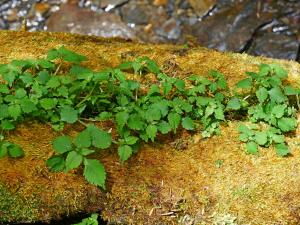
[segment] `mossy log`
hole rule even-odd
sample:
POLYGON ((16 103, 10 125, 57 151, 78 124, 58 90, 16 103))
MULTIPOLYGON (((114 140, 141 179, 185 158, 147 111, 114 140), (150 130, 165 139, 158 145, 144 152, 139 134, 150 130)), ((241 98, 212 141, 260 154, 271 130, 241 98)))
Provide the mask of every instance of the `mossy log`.
MULTIPOLYGON (((13 159, 5 158, 0 160, 0 222, 25 222, 46 221, 81 212, 101 212, 104 219, 122 224, 177 224, 181 222, 185 224, 212 224, 218 220, 223 220, 227 217, 236 218, 237 224, 300 224, 300 128, 287 140, 293 154, 286 158, 279 158, 271 148, 261 151, 260 156, 247 155, 242 144, 238 140, 236 122, 229 122, 227 126, 222 126, 222 134, 202 141, 199 134, 182 132, 175 137, 169 137, 152 144, 144 145, 139 152, 123 165, 119 161, 115 150, 103 152, 98 158, 103 162, 108 173, 107 189, 105 192, 85 182, 80 169, 69 173, 50 173, 45 165, 45 161, 52 154, 51 141, 57 134, 47 125, 34 122, 19 125, 16 130, 7 137, 24 148, 26 156, 21 159, 13 159), (216 166, 216 162, 222 162, 222 166, 216 166)), ((124 61, 140 56, 148 56, 153 59, 169 74, 183 78, 190 74, 205 75, 210 69, 216 69, 223 73, 231 86, 244 77, 246 71, 257 71, 259 63, 277 62, 288 70, 290 83, 299 81, 300 65, 294 62, 249 56, 245 54, 223 53, 196 46, 188 48, 183 46, 142 44, 118 39, 109 39, 60 33, 37 33, 0 31, 0 63, 6 63, 14 59, 36 58, 44 57, 48 50, 63 45, 72 50, 87 56, 89 60, 83 65, 96 70, 115 66, 124 61)), ((76 133, 76 126, 65 128, 76 133)))

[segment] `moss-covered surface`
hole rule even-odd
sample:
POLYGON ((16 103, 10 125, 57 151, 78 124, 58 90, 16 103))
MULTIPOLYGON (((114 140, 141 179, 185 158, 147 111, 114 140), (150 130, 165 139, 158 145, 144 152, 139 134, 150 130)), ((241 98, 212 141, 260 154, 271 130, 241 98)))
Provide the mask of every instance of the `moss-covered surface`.
MULTIPOLYGON (((194 224, 211 224, 226 217, 237 218, 237 224, 300 224, 300 128, 288 138, 288 143, 292 150, 292 155, 287 158, 279 158, 272 149, 263 149, 258 157, 245 154, 243 145, 238 141, 235 121, 222 126, 222 135, 201 141, 199 134, 182 132, 174 137, 168 137, 150 145, 143 146, 140 152, 123 165, 120 164, 115 150, 104 152, 98 157, 104 164, 108 173, 107 191, 106 193, 86 183, 78 170, 68 174, 58 173, 50 173, 45 166, 44 160, 52 154, 50 142, 56 134, 47 126, 33 122, 24 124, 10 134, 9 138, 24 147, 26 155, 23 159, 14 160, 5 158, 0 161, 0 221, 25 221, 46 220, 82 211, 100 211, 105 219, 123 224, 129 223, 138 224, 179 224, 189 224, 188 221, 194 221, 194 224), (12 204, 18 206, 11 211, 12 204)), ((229 53, 225 54, 199 47, 186 49, 182 46, 160 45, 146 45, 115 39, 107 39, 67 34, 35 33, 0 31, 0 62, 4 63, 14 59, 42 57, 51 48, 63 45, 88 57, 89 61, 84 64, 92 69, 100 69, 117 65, 125 60, 146 55, 158 62, 166 72, 183 78, 189 74, 205 74, 213 68, 223 72, 231 86, 244 76, 244 71, 257 71, 257 65, 262 62, 271 62, 275 60, 258 57, 229 53)), ((296 82, 300 73, 300 65, 294 62, 276 60, 288 70, 290 82, 296 82)), ((76 132, 77 127, 67 127, 64 133, 76 132)))

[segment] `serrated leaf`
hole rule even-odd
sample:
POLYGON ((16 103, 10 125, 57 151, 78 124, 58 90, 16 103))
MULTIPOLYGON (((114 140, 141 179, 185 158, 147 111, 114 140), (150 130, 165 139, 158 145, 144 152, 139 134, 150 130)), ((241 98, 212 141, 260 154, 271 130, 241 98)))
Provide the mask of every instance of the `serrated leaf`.
POLYGON ((273 134, 272 139, 275 143, 284 143, 285 140, 284 135, 273 134))
POLYGON ((226 109, 237 110, 239 110, 241 107, 241 103, 240 99, 239 99, 235 97, 234 97, 230 99, 227 104, 226 109))
POLYGON ((45 99, 41 99, 39 102, 42 108, 46 109, 47 110, 53 109, 57 104, 57 102, 58 102, 56 98, 43 98, 45 99))
POLYGON ((17 118, 21 116, 22 113, 20 105, 16 104, 12 104, 14 105, 9 105, 8 110, 9 114, 13 119, 17 120, 17 118))
POLYGON ((161 113, 159 109, 155 108, 151 108, 146 111, 146 115, 145 116, 147 121, 150 122, 155 121, 156 119, 156 121, 161 119, 161 113))
POLYGON ((300 90, 291 86, 286 86, 285 85, 284 90, 285 95, 295 95, 300 94, 300 90))
POLYGON ((96 185, 105 189, 106 172, 105 171, 104 167, 98 160, 94 159, 85 159, 84 162, 84 176, 87 181, 92 184, 96 185))
POLYGON ((149 125, 148 127, 147 125, 146 132, 146 133, 148 136, 152 141, 153 143, 154 141, 154 140, 157 134, 157 127, 154 125, 149 125))
POLYGON ((52 144, 53 144, 53 149, 58 153, 62 154, 66 152, 71 151, 73 147, 72 146, 72 142, 70 138, 71 137, 65 136, 60 136, 56 138, 55 138, 52 144))
POLYGON ((65 163, 66 167, 66 171, 68 171, 76 168, 81 165, 83 159, 82 154, 81 156, 78 152, 74 151, 70 151, 67 156, 66 159, 65 163))
POLYGON ((287 78, 288 74, 286 70, 281 66, 277 64, 269 64, 270 68, 275 72, 275 76, 279 77, 281 79, 287 78))
POLYGON ((8 155, 13 158, 19 158, 24 156, 25 154, 21 147, 15 144, 13 144, 9 146, 8 149, 8 155))
POLYGON ((182 120, 182 127, 187 130, 194 130, 194 121, 189 117, 184 117, 182 120))
POLYGON ((285 143, 282 143, 275 145, 275 149, 277 154, 278 155, 282 157, 289 155, 290 151, 288 147, 285 143))
POLYGON ((11 121, 7 120, 2 120, 1 123, 1 129, 6 130, 11 130, 15 129, 15 126, 11 121))
POLYGON ((20 106, 23 112, 26 113, 30 113, 37 110, 37 109, 36 105, 30 100, 28 99, 24 99, 20 102, 20 106))
POLYGON ((272 113, 276 118, 280 118, 283 117, 283 116, 285 112, 286 107, 287 109, 287 105, 277 105, 273 107, 271 113, 272 111, 272 113))
POLYGON ((124 162, 129 159, 133 152, 131 147, 128 145, 122 145, 118 147, 118 154, 120 158, 121 162, 124 162))
POLYGON ((115 117, 116 119, 117 124, 120 129, 122 129, 125 125, 126 124, 129 117, 129 114, 127 112, 123 111, 124 112, 118 112, 115 117))
POLYGON ((112 142, 112 137, 110 133, 104 131, 93 125, 89 125, 87 129, 89 132, 92 139, 92 144, 93 146, 101 149, 105 149, 111 146, 112 142))
POLYGON ((135 130, 141 130, 143 129, 145 124, 144 123, 142 119, 139 115, 135 114, 131 115, 130 114, 128 121, 128 127, 135 130))
POLYGON ((265 87, 261 87, 256 91, 256 95, 260 103, 262 103, 267 99, 269 94, 266 88, 265 87))
POLYGON ((74 123, 76 122, 78 118, 78 114, 77 110, 76 110, 73 108, 69 106, 65 106, 63 107, 62 107, 60 112, 61 120, 69 123, 74 123))
POLYGON ((65 161, 63 157, 61 156, 53 156, 47 160, 46 163, 47 167, 52 171, 55 172, 59 172, 64 170, 65 165, 65 161))
POLYGON ((287 100, 286 96, 285 96, 280 88, 281 87, 275 86, 277 87, 273 87, 269 92, 270 98, 272 101, 278 102, 276 103, 281 103, 287 100))
POLYGON ((277 124, 281 131, 282 130, 283 132, 287 132, 295 130, 297 126, 297 122, 295 118, 291 118, 283 117, 278 120, 277 124))
POLYGON ((177 113, 170 113, 168 116, 168 121, 170 125, 174 132, 175 133, 176 133, 176 129, 177 129, 179 125, 181 120, 181 116, 177 113))
POLYGON ((79 133, 75 139, 75 140, 74 144, 79 148, 87 148, 91 146, 92 142, 90 133, 87 129, 79 133))
POLYGON ((258 146, 255 142, 251 141, 252 142, 248 142, 246 145, 246 147, 247 153, 257 155, 258 153, 258 146))
POLYGON ((158 130, 163 134, 165 134, 169 133, 172 129, 172 128, 168 122, 164 121, 160 122, 157 126, 158 130))
POLYGON ((238 82, 236 85, 237 88, 246 88, 244 89, 248 88, 251 88, 252 86, 252 78, 247 78, 245 79, 244 79, 238 82))
POLYGON ((7 94, 10 92, 8 87, 6 87, 8 86, 4 84, 0 84, 0 93, 7 94))
POLYGON ((124 138, 125 143, 128 145, 132 145, 136 144, 139 139, 140 138, 138 138, 134 136, 128 136, 124 138))
POLYGON ((265 132, 256 132, 254 138, 255 141, 258 145, 263 146, 267 143, 268 139, 267 133, 265 132))

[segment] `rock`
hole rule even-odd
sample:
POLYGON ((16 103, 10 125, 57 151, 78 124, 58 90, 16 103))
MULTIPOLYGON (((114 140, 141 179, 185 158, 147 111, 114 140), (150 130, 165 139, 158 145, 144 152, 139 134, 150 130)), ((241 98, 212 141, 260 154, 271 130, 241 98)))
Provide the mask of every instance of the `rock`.
POLYGON ((98 5, 103 9, 105 9, 105 11, 109 11, 119 6, 128 2, 130 0, 100 0, 100 4, 99 5, 99 0, 97 1, 91 1, 94 2, 98 2, 98 5))
POLYGON ((163 6, 167 5, 168 1, 169 0, 153 0, 153 5, 158 6, 163 6))
POLYGON ((257 28, 261 25, 271 20, 278 14, 264 13, 257 14, 257 5, 256 1, 247 0, 242 3, 236 4, 234 6, 223 9, 213 15, 206 18, 205 20, 197 22, 191 29, 192 34, 196 36, 200 44, 207 47, 217 49, 223 51, 233 51, 237 52, 242 51, 245 46, 252 36, 257 28))
POLYGON ((160 27, 155 29, 155 33, 160 36, 170 41, 176 42, 180 39, 182 34, 179 22, 177 21, 173 18, 172 18, 168 20, 160 27))
POLYGON ((151 17, 151 12, 156 9, 154 8, 150 5, 143 3, 132 1, 128 4, 124 5, 121 9, 121 14, 123 21, 127 22, 126 23, 138 25, 147 25, 151 17))
POLYGON ((206 14, 209 10, 213 8, 216 3, 216 0, 188 0, 188 1, 193 8, 196 13, 198 16, 202 16, 206 14))
POLYGON ((50 4, 46 3, 36 3, 34 7, 35 13, 38 15, 36 16, 42 17, 49 11, 51 7, 50 4))
POLYGON ((69 32, 82 34, 93 35, 104 37, 118 37, 128 39, 136 39, 136 38, 132 30, 125 24, 121 20, 120 16, 115 14, 109 13, 104 12, 99 14, 95 12, 86 9, 82 9, 73 4, 64 4, 59 11, 51 15, 47 22, 47 27, 49 31, 69 32))
POLYGON ((264 33, 262 36, 255 38, 250 49, 247 52, 247 53, 258 56, 259 55, 265 56, 273 58, 285 59, 292 60, 296 60, 299 46, 299 43, 296 36, 272 33, 268 33, 264 33))

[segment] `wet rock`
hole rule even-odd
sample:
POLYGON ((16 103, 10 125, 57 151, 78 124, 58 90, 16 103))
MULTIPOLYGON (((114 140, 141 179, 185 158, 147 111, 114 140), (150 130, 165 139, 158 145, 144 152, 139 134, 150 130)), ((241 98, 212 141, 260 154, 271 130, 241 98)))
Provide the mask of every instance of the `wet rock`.
POLYGON ((154 9, 149 5, 144 3, 138 2, 130 2, 130 3, 123 6, 121 10, 122 19, 127 23, 131 24, 142 25, 146 25, 150 19, 151 15, 151 12, 156 9, 154 9))
POLYGON ((252 37, 256 29, 260 27, 263 24, 271 21, 276 14, 274 13, 263 12, 257 13, 257 2, 249 0, 238 4, 236 4, 232 7, 226 8, 218 12, 202 21, 197 22, 192 28, 192 34, 196 36, 200 44, 207 47, 217 49, 223 51, 233 51, 237 52, 242 51, 246 44, 252 37))
POLYGON ((50 9, 50 4, 46 3, 36 3, 34 7, 34 10, 36 14, 40 17, 44 16, 50 9))
POLYGON ((182 34, 179 22, 177 21, 173 18, 172 18, 168 20, 159 28, 155 30, 156 34, 164 38, 174 42, 178 41, 181 37, 181 33, 182 34))
POLYGON ((119 37, 127 39, 134 39, 136 38, 133 32, 127 25, 123 23, 118 15, 110 13, 103 13, 99 14, 95 12, 86 9, 82 9, 73 4, 64 4, 59 11, 53 14, 52 15, 47 22, 47 27, 49 31, 67 32, 84 34, 100 36, 105 37, 119 37))
POLYGON ((273 58, 296 60, 299 46, 299 43, 296 36, 295 35, 293 36, 289 35, 272 33, 271 32, 269 33, 265 33, 261 36, 256 38, 253 42, 251 47, 247 53, 254 55, 261 55, 273 58))
POLYGON ((123 4, 128 2, 130 0, 99 0, 101 1, 97 0, 99 1, 91 1, 94 2, 98 2, 98 5, 103 9, 105 9, 105 11, 109 11, 123 4))
POLYGON ((153 5, 158 6, 163 6, 167 5, 168 1, 169 0, 153 0, 153 5))
POLYGON ((216 0, 200 0, 202 1, 196 0, 188 0, 188 1, 193 8, 196 13, 198 16, 202 16, 206 14, 209 10, 213 8, 216 3, 216 0))

